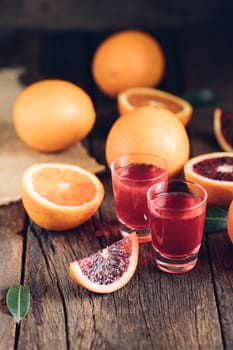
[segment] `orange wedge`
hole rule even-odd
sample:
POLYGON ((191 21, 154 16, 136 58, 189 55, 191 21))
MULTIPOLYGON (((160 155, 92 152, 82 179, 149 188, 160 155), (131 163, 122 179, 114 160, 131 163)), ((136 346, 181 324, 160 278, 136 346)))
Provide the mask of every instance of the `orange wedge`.
POLYGON ((69 272, 70 276, 74 282, 93 292, 100 293, 111 293, 125 286, 133 276, 138 263, 139 246, 137 234, 134 232, 100 251, 85 258, 75 261, 70 264, 69 272))
POLYGON ((191 118, 192 114, 192 106, 185 100, 170 93, 160 90, 151 88, 143 87, 137 87, 133 88, 127 89, 118 94, 117 101, 119 114, 121 115, 131 111, 136 108, 142 106, 152 106, 161 108, 165 108, 169 110, 174 113, 179 120, 186 126, 189 122, 191 118))
POLYGON ((25 209, 29 216, 35 223, 43 228, 50 230, 67 230, 78 226, 86 221, 93 216, 101 204, 104 196, 104 189, 102 184, 98 178, 90 172, 75 165, 56 163, 45 163, 43 164, 36 164, 26 169, 23 175, 22 184, 22 201, 25 209))

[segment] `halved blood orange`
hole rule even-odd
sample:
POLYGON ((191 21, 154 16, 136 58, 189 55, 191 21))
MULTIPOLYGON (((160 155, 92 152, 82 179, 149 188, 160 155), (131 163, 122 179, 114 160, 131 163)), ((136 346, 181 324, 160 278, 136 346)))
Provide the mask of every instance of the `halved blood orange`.
POLYGON ((226 112, 219 108, 216 108, 214 112, 214 129, 215 135, 219 145, 222 149, 223 150, 229 152, 233 152, 233 114, 226 112))
POLYGON ((125 90, 118 94, 117 98, 118 108, 119 114, 121 115, 131 111, 136 108, 142 106, 152 106, 161 108, 165 108, 169 110, 174 113, 179 120, 186 126, 189 122, 192 115, 192 106, 185 100, 170 93, 157 89, 142 87, 138 87, 136 88, 130 88, 125 90))
POLYGON ((102 250, 85 258, 71 262, 70 265, 69 272, 70 276, 74 282, 93 292, 100 293, 111 293, 125 286, 133 276, 138 263, 139 246, 137 234, 134 232, 129 235, 116 242, 102 250))
POLYGON ((227 219, 227 232, 230 239, 233 245, 233 200, 232 200, 228 210, 227 219))
POLYGON ((214 205, 226 208, 228 207, 233 198, 233 152, 225 153, 227 152, 214 152, 200 155, 192 158, 187 161, 184 167, 184 175, 186 180, 190 180, 198 183, 202 185, 206 190, 208 194, 208 203, 214 205))
POLYGON ((35 223, 44 228, 50 230, 67 230, 78 226, 86 221, 95 214, 102 202, 104 194, 104 188, 97 176, 84 169, 74 165, 59 163, 43 163, 33 165, 26 169, 23 175, 22 184, 22 201, 25 209, 28 214, 35 223))

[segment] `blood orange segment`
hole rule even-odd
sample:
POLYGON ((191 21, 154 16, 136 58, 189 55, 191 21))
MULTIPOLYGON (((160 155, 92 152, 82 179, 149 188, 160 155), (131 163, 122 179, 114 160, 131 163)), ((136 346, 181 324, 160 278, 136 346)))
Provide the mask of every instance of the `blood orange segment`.
POLYGON ((25 209, 28 214, 35 223, 44 228, 50 230, 67 230, 78 226, 88 220, 97 210, 102 202, 104 194, 104 189, 102 184, 96 176, 88 171, 75 165, 55 163, 45 163, 43 164, 36 164, 26 169, 23 175, 22 186, 22 201, 25 209))
POLYGON ((138 107, 143 106, 151 106, 159 108, 165 108, 169 110, 174 113, 177 118, 186 126, 189 122, 191 118, 192 114, 192 106, 185 100, 179 97, 167 92, 158 89, 143 87, 136 87, 127 89, 119 93, 117 97, 118 109, 120 115, 127 113, 138 107))
POLYGON ((184 173, 185 179, 200 183, 207 190, 208 196, 208 203, 213 205, 220 206, 225 208, 229 206, 230 203, 233 198, 233 152, 225 153, 227 152, 215 152, 211 153, 204 154, 194 157, 187 161, 184 167, 184 173))
POLYGON ((217 108, 214 113, 214 129, 215 135, 220 147, 225 151, 229 152, 233 152, 233 114, 228 113, 219 108, 217 108))
POLYGON ((100 293, 111 293, 125 286, 133 276, 137 266, 138 262, 139 247, 137 235, 136 235, 135 231, 128 236, 116 242, 102 250, 85 258, 71 262, 70 265, 69 272, 70 276, 74 282, 93 292, 100 293))

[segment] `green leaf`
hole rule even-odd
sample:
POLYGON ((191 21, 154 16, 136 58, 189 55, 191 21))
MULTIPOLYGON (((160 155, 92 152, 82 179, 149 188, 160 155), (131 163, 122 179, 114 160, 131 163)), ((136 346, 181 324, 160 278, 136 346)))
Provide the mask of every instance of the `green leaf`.
POLYGON ((24 316, 25 317, 29 310, 30 304, 30 292, 28 287, 21 285, 12 285, 8 290, 6 298, 6 301, 9 312, 13 315, 16 320, 18 324, 24 316))
POLYGON ((191 90, 186 93, 183 94, 182 97, 184 99, 194 106, 205 106, 217 103, 219 101, 219 97, 211 90, 206 88, 201 89, 191 90))
POLYGON ((220 208, 213 206, 207 206, 206 213, 204 231, 205 233, 209 233, 213 232, 224 231, 226 230, 227 214, 227 211, 221 208, 220 208))

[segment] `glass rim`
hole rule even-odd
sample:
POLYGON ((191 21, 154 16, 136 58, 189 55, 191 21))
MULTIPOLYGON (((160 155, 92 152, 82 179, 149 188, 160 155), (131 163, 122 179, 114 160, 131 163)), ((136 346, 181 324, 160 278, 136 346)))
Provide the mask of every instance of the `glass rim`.
MULTIPOLYGON (((167 174, 168 169, 168 165, 166 160, 160 156, 159 156, 155 154, 142 152, 140 153, 133 153, 125 154, 117 158, 111 163, 110 167, 112 174, 114 171, 114 176, 116 176, 118 178, 123 178, 125 182, 126 181, 143 182, 154 181, 155 179, 159 179, 158 180, 164 176, 164 173, 163 173, 158 176, 151 177, 150 179, 134 179, 132 180, 131 178, 119 175, 115 173, 115 171, 117 168, 115 168, 116 163, 120 161, 121 160, 127 159, 127 157, 136 156, 146 156, 159 159, 164 165, 164 168, 162 168, 167 174)), ((151 163, 144 163, 147 164, 157 166, 161 168, 160 165, 155 164, 151 163)), ((123 162, 122 166, 120 163, 118 168, 119 168, 130 163, 129 163, 124 164, 123 162)), ((138 164, 143 164, 140 162, 138 162, 138 164)))
MULTIPOLYGON (((208 201, 207 200, 208 195, 206 190, 203 186, 196 182, 190 180, 180 179, 169 179, 164 181, 158 182, 152 185, 148 190, 146 195, 147 199, 151 206, 159 210, 178 211, 183 212, 192 210, 197 208, 201 206, 208 201), (185 184, 186 183, 194 186, 200 190, 201 190, 203 194, 203 199, 199 196, 198 196, 201 200, 201 202, 191 207, 179 209, 180 208, 172 208, 162 207, 154 203, 152 203, 152 199, 150 197, 150 193, 152 192, 153 188, 159 185, 159 184, 163 184, 165 183, 181 183, 185 184)), ((164 193, 170 193, 167 191, 161 191, 160 193, 156 193, 154 197, 157 197, 164 193)), ((173 192, 175 191, 171 191, 171 193, 173 192)))

